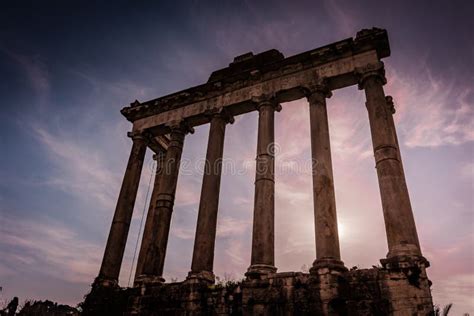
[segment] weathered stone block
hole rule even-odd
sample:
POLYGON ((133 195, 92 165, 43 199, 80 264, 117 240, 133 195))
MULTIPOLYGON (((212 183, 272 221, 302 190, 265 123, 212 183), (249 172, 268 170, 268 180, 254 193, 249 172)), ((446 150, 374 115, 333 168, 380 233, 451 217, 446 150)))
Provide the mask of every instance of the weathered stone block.
POLYGON ((312 275, 301 273, 278 273, 266 279, 250 279, 224 285, 209 285, 205 283, 189 283, 185 282, 156 285, 149 287, 143 293, 136 289, 119 289, 104 291, 92 291, 87 300, 96 304, 84 304, 86 315, 97 315, 96 311, 112 310, 130 315, 143 315, 147 316, 162 315, 283 315, 418 315, 429 315, 433 310, 430 291, 430 284, 423 267, 416 283, 409 279, 407 271, 378 268, 356 270, 339 272, 327 271, 318 275, 312 275))

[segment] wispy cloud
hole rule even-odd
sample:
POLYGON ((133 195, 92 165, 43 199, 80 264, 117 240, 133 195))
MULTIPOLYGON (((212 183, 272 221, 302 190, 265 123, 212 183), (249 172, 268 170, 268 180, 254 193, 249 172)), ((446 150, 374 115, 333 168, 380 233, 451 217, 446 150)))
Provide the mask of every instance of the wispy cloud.
MULTIPOLYGON (((237 241, 233 243, 232 243, 231 247, 227 247, 225 251, 226 256, 230 259, 233 264, 239 267, 244 267, 250 264, 247 258, 251 257, 250 256, 247 247, 244 246, 241 241, 237 241)), ((232 272, 234 271, 230 271, 228 272, 232 272)))
POLYGON ((0 52, 3 52, 5 54, 18 65, 26 76, 27 79, 36 94, 36 96, 42 99, 46 98, 49 94, 50 90, 50 75, 46 65, 39 55, 35 55, 33 56, 16 52, 9 49, 0 45, 0 52))
POLYGON ((403 75, 395 70, 389 69, 389 84, 386 92, 393 95, 397 112, 394 117, 399 124, 399 132, 402 136, 405 145, 409 147, 437 147, 447 145, 459 145, 474 141, 474 90, 468 86, 459 86, 455 84, 454 78, 448 78, 434 77, 428 67, 422 67, 416 78, 403 75))
POLYGON ((442 307, 452 302, 454 307, 455 312, 464 313, 471 310, 473 301, 472 294, 474 291, 474 274, 459 274, 457 275, 451 275, 441 279, 433 285, 433 294, 435 303, 442 307))
POLYGON ((357 23, 358 19, 354 17, 355 11, 349 11, 344 4, 339 1, 335 0, 324 0, 323 3, 326 10, 328 14, 334 21, 337 29, 341 32, 343 36, 349 37, 354 35, 353 33, 356 28, 357 23))
MULTIPOLYGON (((151 94, 151 88, 147 85, 139 85, 124 78, 120 78, 111 81, 99 77, 93 74, 94 72, 90 69, 82 69, 72 68, 68 69, 69 73, 87 82, 94 89, 94 93, 100 96, 106 95, 109 96, 115 96, 128 98, 131 103, 133 98, 141 100, 151 94)), ((125 106, 128 104, 116 104, 116 106, 125 106)), ((98 102, 97 106, 103 105, 102 102, 98 102)))
POLYGON ((47 180, 47 184, 79 197, 89 197, 98 202, 106 209, 113 209, 120 182, 120 177, 109 170, 106 157, 103 157, 101 152, 92 148, 82 147, 77 142, 69 140, 62 135, 54 135, 40 127, 36 127, 34 131, 37 138, 49 151, 52 160, 56 162, 60 170, 57 174, 53 175, 47 180))
MULTIPOLYGON (((458 237, 453 238, 449 243, 444 240, 440 240, 436 243, 430 243, 426 238, 424 241, 425 256, 431 260, 431 266, 428 271, 430 279, 434 280, 432 290, 435 303, 441 305, 453 303, 456 312, 462 313, 469 312, 473 305, 472 294, 474 291, 474 251, 472 247, 474 236, 472 232, 458 237)), ((442 227, 430 233, 433 234, 438 234, 442 227)), ((429 239, 437 240, 436 236, 429 239)), ((426 237, 430 237, 428 233, 426 237)))
POLYGON ((0 246, 3 250, 2 260, 4 268, 0 270, 2 278, 11 273, 21 273, 27 267, 29 272, 45 274, 71 282, 84 283, 89 283, 97 272, 97 268, 100 262, 102 252, 96 244, 80 238, 79 234, 63 224, 49 220, 30 221, 9 216, 4 213, 0 230, 0 246))
POLYGON ((251 227, 252 223, 230 217, 225 216, 221 216, 218 220, 217 231, 217 237, 223 238, 241 235, 245 232, 251 227))
POLYGON ((195 235, 195 233, 193 229, 181 227, 177 227, 173 229, 171 233, 176 237, 182 239, 189 240, 193 240, 195 235))

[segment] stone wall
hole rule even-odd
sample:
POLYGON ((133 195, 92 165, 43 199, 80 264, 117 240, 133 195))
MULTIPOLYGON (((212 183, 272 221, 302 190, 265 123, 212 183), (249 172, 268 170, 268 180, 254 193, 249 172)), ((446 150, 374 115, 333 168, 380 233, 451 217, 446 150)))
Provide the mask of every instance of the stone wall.
MULTIPOLYGON (((144 288, 136 288, 127 292, 118 288, 114 293, 120 297, 120 308, 113 311, 133 315, 312 315, 432 315, 433 309, 430 292, 430 282, 425 275, 425 267, 421 266, 390 268, 355 269, 350 271, 332 271, 328 269, 320 269, 317 273, 309 274, 297 272, 278 273, 268 278, 260 279, 247 279, 240 282, 232 282, 222 285, 209 285, 205 283, 194 283, 186 282, 161 284, 144 288)), ((96 304, 94 308, 84 310, 85 315, 98 315, 102 307, 96 304)), ((108 309, 112 308, 109 304, 118 300, 113 298, 102 299, 98 301, 108 302, 108 309)))

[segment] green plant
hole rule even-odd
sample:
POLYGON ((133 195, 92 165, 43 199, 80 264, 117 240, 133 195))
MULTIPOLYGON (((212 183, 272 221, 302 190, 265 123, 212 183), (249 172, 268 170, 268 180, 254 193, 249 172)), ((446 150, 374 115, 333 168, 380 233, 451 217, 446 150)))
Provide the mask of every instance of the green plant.
POLYGON ((450 309, 451 309, 453 304, 452 303, 448 303, 450 304, 445 305, 441 311, 441 308, 437 305, 435 306, 434 311, 434 315, 437 316, 447 316, 449 313, 450 309))

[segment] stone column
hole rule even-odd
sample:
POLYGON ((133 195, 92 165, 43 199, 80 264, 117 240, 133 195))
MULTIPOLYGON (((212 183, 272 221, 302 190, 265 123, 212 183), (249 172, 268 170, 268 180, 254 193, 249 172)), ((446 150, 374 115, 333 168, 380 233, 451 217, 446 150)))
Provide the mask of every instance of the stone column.
POLYGON ((281 106, 272 99, 257 100, 257 108, 259 112, 257 152, 256 163, 256 171, 253 227, 251 264, 246 275, 250 278, 258 278, 263 275, 275 273, 277 269, 274 265, 274 193, 275 189, 274 176, 274 155, 275 151, 274 136, 274 111, 281 111, 281 106))
POLYGON ((103 286, 114 286, 118 285, 118 279, 131 221, 142 169, 144 159, 146 151, 146 141, 142 134, 135 133, 128 133, 132 139, 133 143, 129 159, 123 180, 106 246, 103 259, 98 277, 96 283, 103 286))
POLYGON ((312 272, 316 272, 319 267, 336 267, 344 269, 344 265, 340 258, 340 251, 338 233, 335 195, 331 154, 328 121, 326 103, 326 98, 331 97, 331 92, 323 81, 308 88, 307 93, 307 99, 309 103, 311 138, 312 165, 313 167, 313 190, 316 242, 316 259, 313 264, 312 272))
POLYGON ((214 283, 215 279, 213 272, 214 253, 216 233, 219 196, 225 133, 225 127, 228 122, 233 122, 234 119, 222 112, 212 114, 210 125, 209 137, 206 157, 198 215, 194 247, 191 270, 188 276, 188 280, 203 280, 207 282, 214 283))
POLYGON ((141 274, 135 280, 135 285, 159 283, 165 282, 162 276, 170 227, 174 203, 177 182, 185 134, 189 130, 184 124, 176 124, 170 127, 170 141, 162 169, 162 175, 159 181, 159 193, 157 194, 152 224, 153 229, 150 237, 151 241, 149 249, 144 255, 141 274))
POLYGON ((356 70, 359 77, 359 89, 364 89, 366 96, 366 105, 368 112, 378 178, 389 250, 387 259, 398 259, 409 256, 416 256, 421 257, 421 252, 404 173, 399 152, 394 124, 393 123, 392 112, 388 105, 384 93, 383 86, 386 82, 384 72, 383 63, 379 62, 356 70))
POLYGON ((137 264, 135 275, 135 281, 141 275, 143 274, 143 266, 146 255, 150 250, 154 241, 153 236, 155 228, 154 226, 154 219, 156 215, 156 204, 159 193, 159 185, 161 177, 163 173, 163 168, 166 152, 159 152, 158 154, 154 155, 153 159, 156 160, 156 170, 153 188, 146 220, 139 254, 137 264))
POLYGON ((398 157, 403 169, 403 163, 401 159, 401 156, 399 143, 394 121, 393 116, 396 112, 392 96, 387 96, 385 97, 389 113, 393 114, 388 116, 388 120, 390 125, 390 127, 393 131, 395 139, 396 144, 398 149, 398 157))

